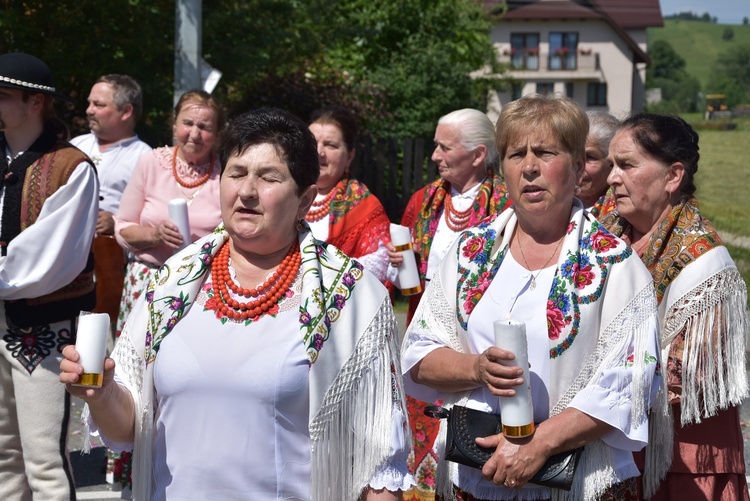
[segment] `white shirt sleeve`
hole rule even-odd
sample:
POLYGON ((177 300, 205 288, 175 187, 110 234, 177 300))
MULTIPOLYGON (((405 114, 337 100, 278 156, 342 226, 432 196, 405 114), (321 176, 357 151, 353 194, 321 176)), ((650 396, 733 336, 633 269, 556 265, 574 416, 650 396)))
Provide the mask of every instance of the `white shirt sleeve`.
POLYGON ((87 162, 82 162, 76 168, 67 182, 45 201, 36 222, 24 230, 9 243, 6 256, 0 257, 0 300, 6 300, 38 297, 52 292, 70 283, 85 267, 94 235, 98 212, 98 180, 96 174, 87 162))
POLYGON ((392 268, 389 263, 386 245, 381 239, 378 243, 378 246, 374 252, 362 256, 356 259, 369 271, 375 275, 381 283, 385 283, 387 276, 387 269, 392 268))

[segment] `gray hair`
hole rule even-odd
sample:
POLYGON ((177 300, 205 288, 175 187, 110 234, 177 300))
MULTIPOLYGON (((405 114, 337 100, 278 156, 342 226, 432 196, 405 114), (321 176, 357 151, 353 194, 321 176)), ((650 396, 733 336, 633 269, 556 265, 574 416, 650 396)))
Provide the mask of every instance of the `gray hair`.
POLYGON ((607 156, 610 142, 619 128, 620 124, 619 120, 608 112, 600 111, 586 111, 589 121, 589 133, 588 137, 594 141, 602 152, 607 156))
POLYGON ((95 83, 108 83, 113 89, 113 100, 118 110, 127 104, 131 104, 133 108, 133 118, 134 123, 138 121, 142 113, 142 90, 138 82, 128 75, 114 74, 109 74, 100 76, 95 83))
POLYGON ((487 150, 487 154, 485 164, 489 167, 493 167, 497 165, 498 153, 496 146, 495 133, 495 129, 491 121, 486 114, 478 110, 469 108, 454 111, 445 115, 439 119, 438 124, 457 126, 460 132, 460 142, 467 150, 473 150, 480 145, 484 145, 487 150))

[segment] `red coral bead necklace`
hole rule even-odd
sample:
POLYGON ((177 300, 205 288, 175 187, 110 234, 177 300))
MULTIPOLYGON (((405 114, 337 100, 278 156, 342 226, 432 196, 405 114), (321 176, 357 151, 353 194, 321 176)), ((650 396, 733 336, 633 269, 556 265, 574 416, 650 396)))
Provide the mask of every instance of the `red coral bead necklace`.
POLYGON ((471 206, 467 209, 463 211, 459 211, 453 206, 451 193, 446 195, 444 202, 445 212, 445 219, 447 224, 450 229, 457 232, 465 229, 469 226, 470 218, 472 214, 472 207, 471 206))
POLYGON ((172 168, 173 175, 178 184, 189 189, 196 188, 207 182, 213 170, 214 164, 214 156, 212 151, 210 154, 210 165, 205 175, 202 176, 194 181, 184 181, 178 174, 177 166, 178 146, 175 146, 173 151, 172 168))
POLYGON ((327 195, 323 199, 313 202, 311 208, 305 216, 305 220, 309 222, 315 222, 320 220, 327 216, 330 213, 331 203, 339 190, 337 185, 331 189, 327 195))
POLYGON ((282 262, 267 280, 254 288, 248 289, 238 286, 231 277, 229 270, 230 246, 225 243, 217 254, 212 264, 212 274, 214 285, 214 291, 220 302, 217 313, 225 317, 238 320, 244 320, 257 318, 267 312, 284 296, 291 286, 300 268, 301 258, 299 247, 293 243, 282 262), (247 302, 239 302, 231 297, 229 290, 240 296, 256 298, 251 301, 247 302))

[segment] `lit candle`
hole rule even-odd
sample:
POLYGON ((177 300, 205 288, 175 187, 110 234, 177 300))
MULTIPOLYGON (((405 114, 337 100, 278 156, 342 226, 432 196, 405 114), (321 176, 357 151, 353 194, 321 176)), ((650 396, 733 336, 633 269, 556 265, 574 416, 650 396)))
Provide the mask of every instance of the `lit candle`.
POLYGON ((180 248, 180 250, 192 242, 191 238, 188 214, 188 208, 186 200, 180 198, 179 198, 168 201, 168 213, 170 218, 177 226, 183 238, 183 243, 180 248))
POLYGON ((495 345, 500 348, 511 352, 516 356, 513 361, 503 360, 499 363, 508 366, 517 366, 523 369, 523 385, 514 387, 515 395, 510 397, 500 397, 500 409, 502 426, 504 435, 517 438, 525 437, 534 433, 535 427, 533 416, 533 409, 530 384, 527 342, 525 323, 511 320, 495 320, 494 325, 495 345))
POLYGON ((108 313, 94 313, 82 312, 78 318, 78 323, 75 348, 79 355, 79 364, 83 367, 84 372, 75 386, 90 387, 101 387, 103 382, 104 363, 106 355, 107 341, 110 330, 110 321, 108 313))
POLYGON ((409 228, 400 225, 390 224, 390 231, 391 241, 395 248, 403 257, 403 262, 398 268, 398 274, 402 295, 413 295, 422 292, 420 277, 417 268, 416 259, 412 247, 411 234, 409 228))

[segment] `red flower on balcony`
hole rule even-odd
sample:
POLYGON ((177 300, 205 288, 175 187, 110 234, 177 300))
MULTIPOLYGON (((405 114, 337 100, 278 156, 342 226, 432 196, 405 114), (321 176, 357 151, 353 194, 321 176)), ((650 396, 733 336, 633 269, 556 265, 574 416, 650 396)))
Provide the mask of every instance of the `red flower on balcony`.
POLYGON ((590 48, 581 48, 580 47, 579 52, 581 55, 591 55, 592 53, 592 49, 590 48))
POLYGON ((533 47, 525 49, 525 52, 530 55, 535 55, 539 53, 539 47, 533 47))
POLYGON ((554 54, 558 56, 565 56, 568 54, 569 50, 567 47, 561 47, 554 50, 554 54))

